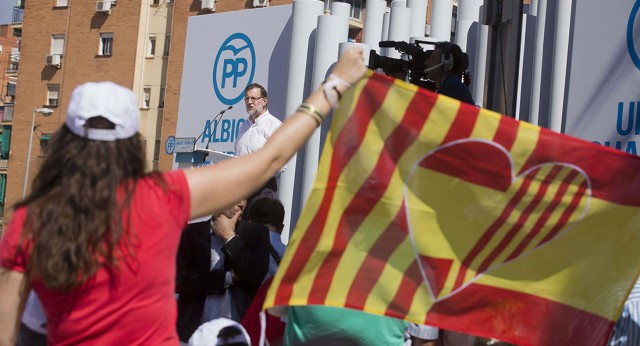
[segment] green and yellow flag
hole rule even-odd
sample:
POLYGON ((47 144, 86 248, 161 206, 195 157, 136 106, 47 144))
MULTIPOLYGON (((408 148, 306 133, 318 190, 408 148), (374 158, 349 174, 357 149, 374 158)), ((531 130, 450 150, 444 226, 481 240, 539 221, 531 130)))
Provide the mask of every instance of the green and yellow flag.
POLYGON ((265 306, 316 304, 351 308, 520 344, 537 345, 604 345, 640 269, 640 158, 576 139, 453 100, 374 73, 345 95, 326 141, 315 185, 290 241, 289 247, 268 293, 265 306))

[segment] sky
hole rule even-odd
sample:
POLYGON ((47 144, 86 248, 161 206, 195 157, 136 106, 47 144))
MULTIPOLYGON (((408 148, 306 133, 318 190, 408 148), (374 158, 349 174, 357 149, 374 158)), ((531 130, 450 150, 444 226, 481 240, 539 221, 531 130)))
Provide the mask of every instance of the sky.
POLYGON ((17 1, 13 0, 0 0, 0 25, 6 24, 10 24, 12 19, 13 8, 17 1))

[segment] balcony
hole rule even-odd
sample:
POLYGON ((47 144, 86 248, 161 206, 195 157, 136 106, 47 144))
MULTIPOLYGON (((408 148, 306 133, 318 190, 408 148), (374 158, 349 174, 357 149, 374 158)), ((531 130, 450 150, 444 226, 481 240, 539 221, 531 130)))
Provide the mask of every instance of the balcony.
POLYGON ((2 123, 8 123, 12 122, 13 118, 14 108, 14 104, 8 104, 8 103, 4 105, 4 113, 1 120, 2 123))
POLYGON ((12 20, 11 25, 14 29, 18 29, 22 28, 22 25, 24 13, 24 9, 18 7, 14 7, 13 10, 12 20))
POLYGON ((0 159, 0 171, 6 171, 8 168, 8 160, 4 159, 0 159))

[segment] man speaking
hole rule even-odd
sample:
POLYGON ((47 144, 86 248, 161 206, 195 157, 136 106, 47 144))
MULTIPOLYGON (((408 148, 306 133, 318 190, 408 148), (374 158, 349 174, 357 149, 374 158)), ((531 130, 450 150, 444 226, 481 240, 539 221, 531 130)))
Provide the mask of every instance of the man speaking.
MULTIPOLYGON (((266 89, 261 84, 254 83, 246 86, 244 100, 248 117, 246 121, 241 124, 238 130, 238 136, 235 142, 235 152, 237 156, 240 156, 255 152, 264 146, 267 141, 282 124, 282 122, 272 115, 267 109, 268 101, 266 89)), ((280 169, 277 175, 271 178, 266 185, 247 200, 247 207, 257 197, 266 197, 275 198, 277 191, 277 177, 286 169, 286 165, 280 169)))

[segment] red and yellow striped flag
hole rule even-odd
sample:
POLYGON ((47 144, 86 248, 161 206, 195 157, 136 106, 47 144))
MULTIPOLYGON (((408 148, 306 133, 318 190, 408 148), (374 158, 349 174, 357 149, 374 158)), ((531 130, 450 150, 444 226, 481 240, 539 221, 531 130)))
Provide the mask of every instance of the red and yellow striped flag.
POLYGON ((267 297, 264 307, 317 304, 338 307, 346 307, 520 344, 537 345, 604 345, 640 269, 640 158, 560 134, 422 90, 402 82, 373 73, 345 96, 326 141, 315 184, 267 297))

